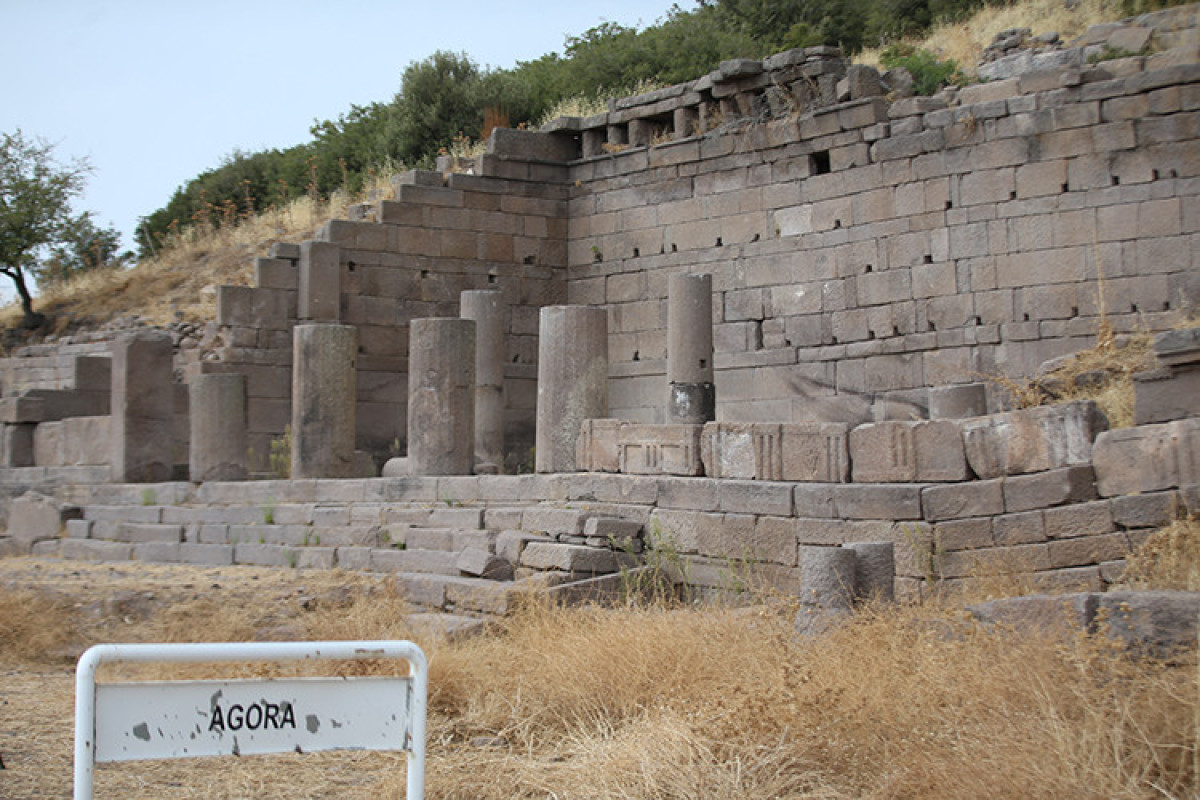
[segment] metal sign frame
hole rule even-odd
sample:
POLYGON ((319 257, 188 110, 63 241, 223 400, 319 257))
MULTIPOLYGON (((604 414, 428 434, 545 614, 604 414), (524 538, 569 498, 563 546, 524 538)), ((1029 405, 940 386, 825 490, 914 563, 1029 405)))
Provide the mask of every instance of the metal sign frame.
MULTIPOLYGON (((425 655, 415 644, 405 641, 327 641, 321 642, 247 643, 119 644, 99 644, 88 649, 79 659, 76 676, 74 763, 74 800, 92 800, 94 767, 97 759, 97 695, 96 672, 103 662, 146 662, 179 663, 290 660, 317 660, 402 659, 409 663, 406 747, 389 749, 404 749, 408 756, 406 797, 410 800, 423 800, 428 679, 428 665, 425 655)), ((242 683, 263 686, 262 678, 251 681, 223 681, 231 685, 242 683)), ((346 678, 338 680, 343 686, 359 680, 379 680, 346 678)), ((379 714, 390 714, 394 709, 380 707, 379 714)), ((155 686, 170 686, 170 682, 155 682, 155 686)), ((346 749, 333 746, 322 749, 346 749)))

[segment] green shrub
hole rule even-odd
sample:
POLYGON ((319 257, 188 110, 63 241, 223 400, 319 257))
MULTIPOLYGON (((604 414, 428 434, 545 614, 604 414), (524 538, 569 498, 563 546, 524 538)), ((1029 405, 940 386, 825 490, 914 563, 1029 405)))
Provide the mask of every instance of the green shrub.
POLYGON ((912 74, 914 81, 914 92, 919 95, 931 95, 947 85, 962 85, 965 81, 965 77, 954 60, 941 60, 931 51, 916 48, 908 44, 895 44, 884 49, 880 55, 880 62, 886 69, 905 68, 912 74))

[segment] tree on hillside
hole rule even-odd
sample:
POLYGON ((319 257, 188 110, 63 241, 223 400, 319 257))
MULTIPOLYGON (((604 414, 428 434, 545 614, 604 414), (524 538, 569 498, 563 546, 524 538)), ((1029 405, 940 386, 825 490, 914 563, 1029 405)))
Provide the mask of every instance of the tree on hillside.
POLYGON ((101 228, 96 226, 92 213, 87 211, 69 220, 63 230, 59 242, 51 248, 50 255, 31 270, 40 287, 60 283, 80 274, 104 268, 119 268, 128 264, 133 258, 132 252, 120 253, 121 242, 119 232, 113 228, 101 228))
POLYGON ((24 316, 22 326, 32 328, 41 327, 45 316, 34 311, 27 278, 36 275, 39 254, 47 248, 62 242, 73 224, 78 224, 78 218, 72 216, 70 203, 83 189, 90 167, 84 159, 62 165, 53 158, 53 145, 40 140, 27 138, 18 130, 14 133, 0 133, 0 273, 10 278, 15 286, 24 316))

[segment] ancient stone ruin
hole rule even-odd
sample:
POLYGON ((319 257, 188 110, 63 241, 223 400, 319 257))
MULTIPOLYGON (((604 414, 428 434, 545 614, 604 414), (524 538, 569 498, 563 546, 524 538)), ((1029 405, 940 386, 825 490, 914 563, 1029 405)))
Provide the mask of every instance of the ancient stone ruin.
POLYGON ((586 598, 620 590, 646 568, 702 594, 771 586, 817 609, 841 609, 863 596, 910 598, 999 569, 1031 574, 1041 586, 1099 592, 1120 575, 1125 555, 1154 529, 1200 506, 1200 339, 1177 326, 1200 301, 1200 61, 1192 6, 1139 19, 1105 33, 1155 44, 1155 53, 1089 63, 1086 48, 1053 47, 1054 60, 997 51, 1010 76, 929 97, 904 97, 896 78, 853 66, 824 46, 728 63, 699 80, 612 102, 606 114, 557 120, 538 131, 496 129, 482 157, 400 176, 393 198, 357 206, 312 241, 276 244, 255 263, 255 286, 220 286, 217 317, 197 340, 141 329, 28 347, 0 363, 0 486, 7 529, 0 551, 89 559, 347 568, 391 573, 416 605, 473 613, 504 613, 516 592, 537 588, 586 598), (1003 382, 1033 375, 1044 362, 1094 345, 1099 330, 1155 332, 1161 368, 1138 376, 1137 425, 1115 431, 1090 401, 1014 410, 1003 382))

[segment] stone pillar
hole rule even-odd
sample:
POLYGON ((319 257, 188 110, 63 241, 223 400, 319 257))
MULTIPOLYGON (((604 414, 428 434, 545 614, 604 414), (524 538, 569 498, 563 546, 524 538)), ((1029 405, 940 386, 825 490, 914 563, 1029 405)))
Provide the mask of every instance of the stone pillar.
POLYGON ((245 375, 230 373, 211 373, 197 375, 189 387, 190 442, 189 455, 189 475, 192 482, 245 480, 248 474, 246 380, 245 375))
POLYGON ((123 336, 112 344, 111 423, 112 452, 111 467, 113 480, 117 482, 168 482, 173 475, 174 422, 173 348, 170 335, 164 331, 145 331, 123 336))
POLYGON ((667 367, 668 395, 666 423, 701 424, 715 420, 715 399, 712 326, 712 276, 708 274, 699 275, 677 274, 670 277, 668 292, 668 356, 667 367))
POLYGON ((805 605, 814 606, 823 610, 846 610, 852 607, 857 592, 856 581, 856 554, 854 550, 841 547, 800 546, 801 602, 805 605))
POLYGON ((355 327, 329 323, 296 324, 293 336, 292 414, 291 437, 291 478, 345 478, 354 477, 356 412, 356 373, 357 331, 355 327))
POLYGON ((341 318, 340 308, 341 248, 337 244, 318 241, 304 241, 300 247, 298 286, 298 317, 302 320, 314 320, 336 322, 341 318))
POLYGON ((608 413, 608 376, 607 311, 603 306, 544 306, 540 312, 536 429, 536 472, 564 472, 577 470, 576 446, 583 420, 606 417, 608 413))
POLYGON ((414 475, 468 475, 473 473, 475 444, 474 421, 476 323, 472 320, 448 317, 412 320, 410 331, 408 427, 408 457, 410 473, 414 475))
POLYGON ((506 308, 502 292, 495 290, 462 291, 461 298, 461 317, 475 322, 474 457, 475 465, 487 465, 481 472, 502 472, 504 461, 504 367, 506 356, 504 329, 506 308))

